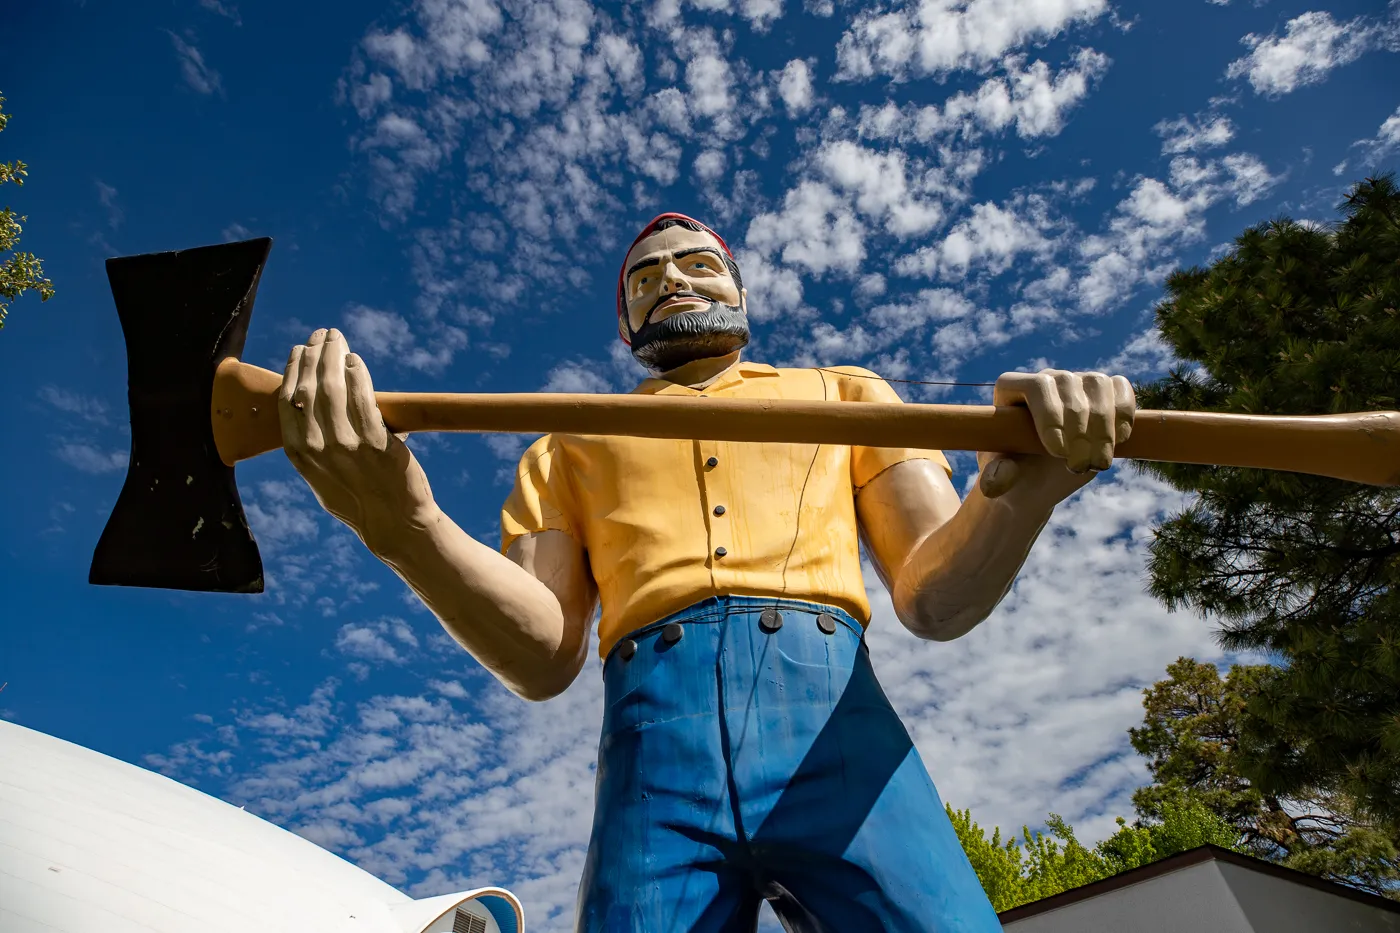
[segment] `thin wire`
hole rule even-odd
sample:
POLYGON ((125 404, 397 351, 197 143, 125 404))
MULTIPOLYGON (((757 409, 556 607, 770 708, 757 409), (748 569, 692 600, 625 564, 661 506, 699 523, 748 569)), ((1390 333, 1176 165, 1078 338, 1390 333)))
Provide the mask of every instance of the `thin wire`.
POLYGON ((840 376, 876 379, 890 383, 970 387, 994 387, 996 383, 985 383, 981 382, 975 383, 951 381, 931 381, 888 378, 876 375, 847 372, 821 367, 813 367, 819 371, 829 372, 840 376))

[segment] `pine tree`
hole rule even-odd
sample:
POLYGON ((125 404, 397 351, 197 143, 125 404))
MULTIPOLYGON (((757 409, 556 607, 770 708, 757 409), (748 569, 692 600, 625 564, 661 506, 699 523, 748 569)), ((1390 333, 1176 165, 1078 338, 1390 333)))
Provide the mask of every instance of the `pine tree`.
MULTIPOLYGON (((1280 798, 1319 793, 1347 799, 1381 824, 1400 822, 1400 512, 1397 491, 1290 473, 1150 463, 1143 468, 1196 495, 1193 505, 1161 526, 1150 551, 1151 590, 1170 607, 1193 607, 1215 620, 1226 649, 1262 652, 1276 663, 1261 673, 1240 719, 1238 770, 1258 792, 1280 798)), ((1275 414, 1315 414, 1396 409, 1400 376, 1400 194, 1391 175, 1354 185, 1341 206, 1342 220, 1329 227, 1278 219, 1249 229, 1211 267, 1180 270, 1169 277, 1155 317, 1162 336, 1185 364, 1138 394, 1142 407, 1275 414)))

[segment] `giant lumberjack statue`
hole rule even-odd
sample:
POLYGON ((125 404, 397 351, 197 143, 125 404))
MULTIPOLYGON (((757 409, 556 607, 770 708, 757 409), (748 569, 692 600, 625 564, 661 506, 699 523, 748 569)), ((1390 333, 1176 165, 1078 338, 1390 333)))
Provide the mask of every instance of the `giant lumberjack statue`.
POLYGON ((585 933, 752 930, 759 900, 768 899, 791 931, 994 931, 999 929, 908 736, 878 686, 861 637, 869 616, 858 556, 861 537, 902 623, 921 637, 947 641, 978 625, 1003 597, 1053 507, 1118 458, 1287 470, 1385 486, 1400 486, 1400 412, 1256 416, 1180 411, 1136 412, 1128 383, 1096 373, 1005 374, 996 383, 993 406, 906 405, 874 374, 854 368, 778 370, 741 359, 748 337, 743 282, 723 239, 695 221, 671 213, 646 226, 621 264, 617 306, 620 335, 657 375, 627 395, 375 393, 366 367, 337 331, 316 331, 280 374, 239 361, 270 239, 110 259, 106 266, 127 346, 132 448, 126 481, 93 555, 90 583, 238 593, 262 592, 262 564, 239 502, 233 464, 282 446, 321 501, 417 592, 455 638, 517 695, 540 701, 564 690, 584 667, 597 603, 606 697, 594 835, 580 892, 577 928, 585 933), (502 515, 502 553, 469 538, 437 507, 425 474, 395 431, 549 431, 523 457, 502 515), (979 480, 960 503, 939 447, 979 451, 979 480))
MULTIPOLYGON (((470 538, 437 507, 422 467, 382 423, 365 365, 336 330, 318 331, 291 352, 279 398, 285 450, 327 510, 347 523, 421 597, 455 639, 515 693, 536 701, 561 693, 584 668, 596 606, 606 694, 594 828, 577 907, 581 933, 750 931, 765 898, 791 931, 994 932, 1000 928, 912 742, 878 685, 862 637, 870 616, 860 564, 861 537, 904 625, 924 639, 951 640, 983 621, 1004 595, 1053 508, 1112 464, 1115 445, 1131 432, 1136 405, 1128 380, 1096 373, 1007 374, 995 384, 996 404, 1028 406, 1050 457, 984 457, 978 485, 960 502, 943 453, 928 449, 736 443, 550 434, 526 450, 501 515, 503 555, 470 538)), ((665 213, 644 228, 622 262, 617 299, 619 331, 637 359, 657 374, 634 391, 652 395, 899 402, 889 385, 860 368, 778 369, 742 358, 749 334, 741 273, 721 237, 687 216, 665 213)))

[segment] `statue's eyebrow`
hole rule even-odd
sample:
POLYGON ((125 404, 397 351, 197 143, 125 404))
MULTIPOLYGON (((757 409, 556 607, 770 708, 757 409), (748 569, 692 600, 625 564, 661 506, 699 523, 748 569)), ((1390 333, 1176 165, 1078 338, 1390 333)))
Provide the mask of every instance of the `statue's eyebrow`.
POLYGON ((673 254, 674 258, 679 259, 697 253, 711 253, 722 260, 723 258, 720 253, 716 248, 707 246, 702 246, 678 251, 673 254))
MULTIPOLYGON (((711 253, 722 260, 723 258, 716 248, 707 246, 701 246, 678 251, 672 254, 674 259, 680 259, 693 254, 702 253, 711 253)), ((655 257, 641 260, 629 267, 624 277, 629 281, 633 274, 643 268, 659 265, 659 258, 655 257)))

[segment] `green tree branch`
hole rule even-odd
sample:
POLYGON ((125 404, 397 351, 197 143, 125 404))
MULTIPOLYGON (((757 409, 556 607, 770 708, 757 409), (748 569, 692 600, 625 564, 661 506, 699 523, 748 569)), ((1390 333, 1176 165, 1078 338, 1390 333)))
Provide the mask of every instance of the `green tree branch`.
MULTIPOLYGON (((0 209, 0 329, 3 329, 10 305, 26 291, 35 291, 43 302, 54 296, 54 284, 44 276, 42 260, 30 252, 24 252, 17 249, 22 231, 22 225, 28 217, 18 215, 8 207, 0 209)), ((28 174, 27 165, 21 160, 0 163, 0 185, 11 182, 21 188, 28 174)), ((0 131, 4 130, 11 116, 3 112, 4 96, 0 94, 0 131)))

